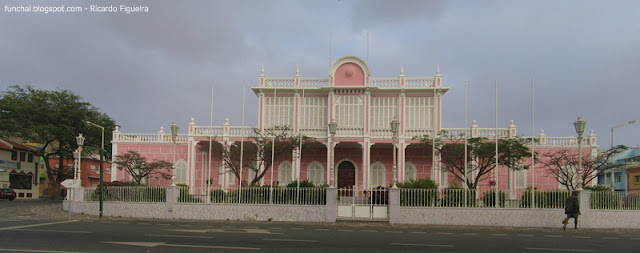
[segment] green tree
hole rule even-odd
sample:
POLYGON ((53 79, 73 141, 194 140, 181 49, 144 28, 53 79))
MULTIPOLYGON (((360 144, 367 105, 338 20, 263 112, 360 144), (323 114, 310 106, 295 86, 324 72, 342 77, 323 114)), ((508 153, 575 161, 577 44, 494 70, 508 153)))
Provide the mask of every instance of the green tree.
MULTIPOLYGON (((68 90, 44 90, 36 89, 30 86, 21 86, 13 85, 0 94, 0 136, 7 137, 18 137, 25 141, 38 143, 43 146, 39 149, 43 154, 43 158, 46 168, 50 191, 52 197, 60 196, 60 183, 74 174, 62 165, 64 158, 72 158, 73 151, 77 148, 75 137, 81 132, 86 138, 83 156, 93 153, 98 153, 101 142, 101 130, 86 124, 87 119, 105 127, 105 143, 111 143, 111 133, 115 127, 115 121, 79 96, 68 90), (53 169, 49 164, 49 160, 54 157, 59 158, 59 169, 53 169)), ((108 153, 110 149, 110 145, 105 147, 108 153)))
MULTIPOLYGON (((465 153, 464 136, 453 135, 444 130, 434 139, 429 135, 413 138, 420 140, 428 146, 429 151, 434 141, 435 147, 436 155, 440 154, 442 164, 445 166, 446 170, 452 174, 462 182, 464 182, 465 168, 465 162, 467 163, 467 186, 471 189, 476 189, 479 182, 488 178, 489 174, 496 166, 496 159, 495 140, 481 137, 467 138, 467 160, 465 161, 465 153)), ((516 170, 526 169, 529 167, 522 164, 521 159, 532 156, 528 147, 526 146, 527 140, 520 137, 498 138, 498 164, 516 170)))
POLYGON ((149 176, 153 176, 156 178, 171 179, 172 173, 172 163, 161 160, 154 160, 151 162, 147 162, 146 158, 140 155, 138 152, 130 150, 122 154, 116 155, 114 163, 118 165, 118 170, 123 170, 130 175, 137 185, 140 185, 143 179, 149 176))

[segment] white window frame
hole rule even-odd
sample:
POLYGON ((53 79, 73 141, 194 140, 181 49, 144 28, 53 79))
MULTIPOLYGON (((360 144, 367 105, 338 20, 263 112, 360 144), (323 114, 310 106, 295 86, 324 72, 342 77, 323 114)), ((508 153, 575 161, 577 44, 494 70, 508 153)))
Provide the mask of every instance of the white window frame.
POLYGON ((278 185, 281 186, 285 186, 293 181, 292 170, 292 165, 290 161, 282 161, 278 166, 278 185))
POLYGON ((324 167, 321 162, 316 161, 312 161, 307 167, 307 180, 311 181, 316 185, 323 185, 324 183, 324 167), (314 180, 316 179, 320 179, 318 181, 314 180))
POLYGON ((327 97, 302 97, 301 100, 301 129, 325 129, 327 126, 327 97))
POLYGON ((266 97, 265 102, 265 127, 270 128, 277 126, 284 126, 293 127, 294 115, 294 100, 293 96, 279 96, 277 97, 266 97))
POLYGON ((382 129, 386 130, 389 129, 389 124, 393 119, 395 117, 399 118, 398 115, 398 103, 399 101, 397 96, 392 97, 372 97, 371 104, 371 129, 382 129))
POLYGON ((404 180, 407 181, 413 180, 417 180, 417 167, 411 162, 406 162, 405 166, 405 170, 404 174, 405 174, 404 180))
POLYGON ((405 108, 406 129, 410 130, 429 129, 433 129, 432 121, 433 105, 433 97, 406 97, 405 108))
POLYGON ((380 162, 376 162, 371 165, 370 173, 370 177, 371 187, 375 187, 380 186, 387 187, 386 182, 386 169, 384 165, 380 162))
POLYGON ((341 128, 345 127, 350 128, 364 128, 364 122, 363 115, 364 101, 362 95, 336 95, 335 98, 335 109, 336 121, 341 128))
POLYGON ((181 159, 174 164, 174 172, 176 176, 175 179, 175 183, 178 184, 187 184, 188 180, 188 168, 187 163, 185 160, 181 159))

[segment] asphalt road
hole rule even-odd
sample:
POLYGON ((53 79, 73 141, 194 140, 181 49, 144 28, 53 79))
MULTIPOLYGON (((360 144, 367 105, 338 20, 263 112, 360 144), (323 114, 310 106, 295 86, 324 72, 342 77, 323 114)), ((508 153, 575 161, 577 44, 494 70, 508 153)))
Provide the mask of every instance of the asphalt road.
POLYGON ((558 229, 530 228, 457 227, 437 226, 392 226, 385 223, 369 223, 339 222, 335 224, 260 222, 156 220, 148 220, 84 216, 74 214, 67 220, 68 214, 61 210, 59 202, 8 202, 0 202, 0 252, 302 252, 494 252, 640 252, 640 230, 562 230, 559 223, 558 229))

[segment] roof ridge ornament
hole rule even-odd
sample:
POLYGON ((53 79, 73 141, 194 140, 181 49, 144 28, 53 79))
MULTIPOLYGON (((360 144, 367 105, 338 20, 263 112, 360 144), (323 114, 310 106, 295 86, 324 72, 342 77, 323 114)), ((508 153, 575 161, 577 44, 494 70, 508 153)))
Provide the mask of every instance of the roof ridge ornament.
POLYGON ((436 76, 441 76, 440 73, 440 68, 438 63, 437 66, 436 76))
POLYGON ((297 64, 296 69, 296 75, 294 76, 299 77, 300 75, 299 68, 299 64, 297 64))
POLYGON ((401 64, 400 76, 404 76, 404 71, 403 64, 401 64))
POLYGON ((265 76, 264 69, 264 64, 262 64, 261 67, 261 71, 260 76, 263 77, 265 76))

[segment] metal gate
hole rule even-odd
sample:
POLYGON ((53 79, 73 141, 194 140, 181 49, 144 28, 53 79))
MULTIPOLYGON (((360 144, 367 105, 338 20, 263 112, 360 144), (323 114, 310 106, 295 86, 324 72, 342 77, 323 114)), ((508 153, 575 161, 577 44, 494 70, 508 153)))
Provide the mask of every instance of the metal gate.
POLYGON ((388 191, 386 188, 380 187, 370 189, 360 190, 356 187, 351 187, 349 188, 342 188, 337 190, 338 196, 338 218, 384 219, 388 219, 388 191))

